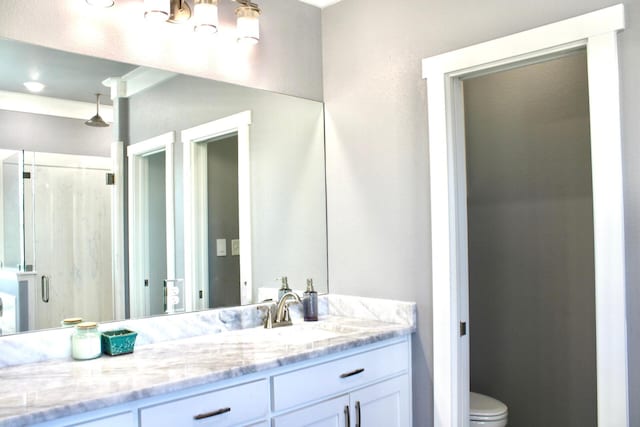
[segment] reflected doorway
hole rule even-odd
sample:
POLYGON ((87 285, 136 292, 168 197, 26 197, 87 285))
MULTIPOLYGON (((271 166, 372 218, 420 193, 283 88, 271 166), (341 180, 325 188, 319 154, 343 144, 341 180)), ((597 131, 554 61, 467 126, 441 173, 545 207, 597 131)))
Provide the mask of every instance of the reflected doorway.
POLYGON ((167 313, 184 311, 184 291, 175 278, 175 260, 173 160, 173 146, 175 139, 175 133, 171 132, 129 146, 127 150, 129 166, 129 278, 130 312, 132 318, 137 318, 167 313))
POLYGON ((241 304, 240 285, 239 228, 238 195, 238 140, 236 133, 205 142, 207 153, 207 191, 208 253, 208 286, 209 308, 237 306, 241 304))

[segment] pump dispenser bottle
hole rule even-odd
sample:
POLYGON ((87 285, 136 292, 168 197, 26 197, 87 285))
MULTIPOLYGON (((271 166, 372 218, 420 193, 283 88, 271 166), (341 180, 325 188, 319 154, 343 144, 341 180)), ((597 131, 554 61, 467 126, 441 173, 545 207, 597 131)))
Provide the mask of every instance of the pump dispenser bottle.
POLYGON ((304 321, 318 321, 318 296, 317 292, 313 289, 313 279, 307 279, 307 289, 304 293, 303 297, 304 317, 304 321))
POLYGON ((280 289, 278 291, 278 301, 282 299, 283 295, 291 291, 288 284, 288 280, 286 276, 283 276, 281 279, 282 285, 280 289))

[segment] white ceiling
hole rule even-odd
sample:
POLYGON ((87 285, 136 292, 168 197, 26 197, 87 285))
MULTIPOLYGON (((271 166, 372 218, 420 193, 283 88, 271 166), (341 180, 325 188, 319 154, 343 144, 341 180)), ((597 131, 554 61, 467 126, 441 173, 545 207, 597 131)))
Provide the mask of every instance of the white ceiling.
POLYGON ((320 8, 323 8, 341 1, 342 0, 299 0, 302 1, 302 2, 316 6, 320 8))

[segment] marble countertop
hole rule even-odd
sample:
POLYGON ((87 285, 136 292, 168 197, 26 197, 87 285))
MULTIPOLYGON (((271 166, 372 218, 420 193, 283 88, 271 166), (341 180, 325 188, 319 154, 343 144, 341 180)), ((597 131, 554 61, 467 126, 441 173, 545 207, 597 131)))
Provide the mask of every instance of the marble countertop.
POLYGON ((292 326, 267 330, 261 327, 243 329, 137 346, 133 354, 116 357, 103 356, 97 359, 86 361, 57 360, 13 366, 0 369, 0 426, 22 426, 97 409, 178 390, 261 371, 361 346, 413 332, 415 325, 370 319, 325 315, 318 322, 296 323, 292 326))

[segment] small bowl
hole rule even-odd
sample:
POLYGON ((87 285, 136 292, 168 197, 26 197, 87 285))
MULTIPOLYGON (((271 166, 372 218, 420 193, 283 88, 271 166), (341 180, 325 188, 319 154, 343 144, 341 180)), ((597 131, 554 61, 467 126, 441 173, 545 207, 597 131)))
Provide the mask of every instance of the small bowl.
POLYGON ((107 331, 101 333, 101 345, 103 353, 113 356, 131 353, 133 352, 137 333, 127 329, 121 329, 117 330, 107 331))

